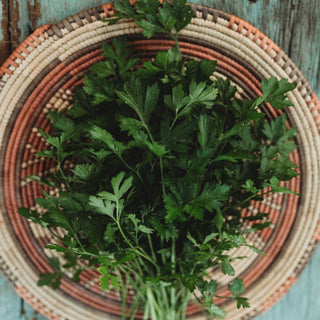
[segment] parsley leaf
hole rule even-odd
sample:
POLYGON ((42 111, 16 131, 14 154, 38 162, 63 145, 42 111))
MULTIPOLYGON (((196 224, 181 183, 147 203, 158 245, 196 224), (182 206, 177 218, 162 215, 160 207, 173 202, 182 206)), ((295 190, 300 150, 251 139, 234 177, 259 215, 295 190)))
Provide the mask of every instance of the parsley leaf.
POLYGON ((215 302, 215 298, 235 300, 237 307, 249 307, 248 299, 242 296, 245 291, 243 281, 235 277, 233 261, 244 257, 231 258, 230 251, 245 246, 259 254, 264 252, 247 243, 244 235, 269 227, 268 214, 260 212, 243 217, 243 209, 247 209, 253 201, 263 201, 265 194, 276 192, 297 194, 286 188, 284 182, 298 175, 297 170, 289 155, 295 150, 295 128, 288 129, 285 115, 270 120, 263 111, 263 104, 269 103, 275 108, 282 109, 292 105, 286 96, 296 85, 273 77, 261 81, 262 96, 254 99, 237 99, 235 86, 215 74, 216 61, 204 60, 197 61, 184 56, 179 46, 178 33, 192 20, 192 10, 185 0, 140 0, 134 4, 126 0, 115 2, 116 16, 106 21, 111 24, 123 19, 133 19, 147 38, 157 34, 173 40, 173 46, 140 63, 130 43, 122 36, 102 45, 103 60, 92 65, 90 72, 84 76, 83 84, 75 89, 73 106, 67 110, 48 113, 54 133, 41 132, 47 146, 36 155, 48 158, 54 169, 44 176, 30 176, 26 181, 43 185, 42 196, 34 200, 34 208, 19 208, 19 214, 49 230, 57 240, 46 247, 60 254, 60 259, 51 258, 50 262, 55 271, 40 275, 39 285, 49 285, 57 289, 63 276, 72 272, 74 280, 80 281, 80 273, 85 269, 97 269, 100 273, 100 287, 106 291, 122 289, 122 297, 125 302, 130 285, 137 293, 131 308, 124 310, 125 316, 134 319, 138 309, 144 310, 143 318, 165 319, 169 313, 183 318, 191 293, 210 316, 224 318, 226 313, 215 302), (207 279, 212 268, 220 269, 225 275, 234 278, 228 285, 230 293, 226 298, 218 296, 219 282, 207 279), (64 233, 55 231, 58 226, 64 233))

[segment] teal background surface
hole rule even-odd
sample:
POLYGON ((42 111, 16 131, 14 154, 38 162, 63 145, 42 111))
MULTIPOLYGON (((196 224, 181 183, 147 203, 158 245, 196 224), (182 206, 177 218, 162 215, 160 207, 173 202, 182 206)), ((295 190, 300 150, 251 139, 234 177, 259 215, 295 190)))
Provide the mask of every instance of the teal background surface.
MULTIPOLYGON (((270 38, 286 52, 310 82, 319 98, 320 95, 320 0, 192 0, 191 2, 214 7, 235 15, 249 22, 270 38)), ((49 23, 56 23, 69 16, 80 11, 108 2, 108 0, 0 0, 0 64, 4 61, 16 46, 29 34, 41 25, 49 23)), ((317 247, 312 259, 303 272, 297 282, 281 300, 256 320, 320 320, 320 247, 317 247)), ((47 320, 36 312, 15 293, 10 284, 0 274, 0 320, 47 320)))

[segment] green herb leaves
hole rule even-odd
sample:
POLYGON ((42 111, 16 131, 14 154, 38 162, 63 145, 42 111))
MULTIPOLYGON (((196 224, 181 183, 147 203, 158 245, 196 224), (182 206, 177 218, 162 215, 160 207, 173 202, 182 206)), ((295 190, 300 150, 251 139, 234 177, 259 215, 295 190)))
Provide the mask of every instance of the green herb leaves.
POLYGON ((88 204, 94 211, 98 213, 107 215, 113 219, 117 223, 119 223, 122 212, 124 208, 125 203, 124 202, 123 197, 128 191, 132 186, 132 176, 124 180, 125 172, 120 172, 119 174, 111 179, 112 193, 107 191, 103 191, 97 194, 97 196, 89 196, 89 200, 88 204))
MULTIPOLYGON (((150 38, 157 33, 167 33, 173 35, 175 38, 177 33, 189 24, 193 15, 190 6, 187 6, 185 0, 176 0, 171 3, 167 1, 163 1, 163 5, 159 6, 159 0, 141 0, 136 3, 134 7, 128 1, 118 2, 114 4, 116 10, 118 11, 121 18, 125 18, 134 19, 138 26, 142 27, 142 32, 145 37, 150 38)), ((111 21, 114 23, 118 19, 111 21)))
POLYGON ((256 104, 261 104, 265 102, 269 102, 274 108, 281 109, 286 106, 292 106, 292 102, 286 98, 284 94, 295 89, 296 85, 295 83, 288 83, 287 79, 282 79, 278 81, 276 77, 272 77, 269 79, 263 79, 261 84, 262 91, 264 95, 257 99, 256 104))
POLYGON ((146 90, 144 90, 142 84, 141 79, 138 78, 134 78, 125 84, 123 91, 118 90, 116 92, 118 96, 123 102, 129 106, 135 111, 145 128, 149 121, 150 115, 156 107, 159 95, 159 88, 157 83, 155 83, 151 86, 148 86, 146 90))
POLYGON ((77 278, 82 269, 77 267, 79 257, 89 269, 99 266, 101 288, 105 290, 123 289, 123 300, 129 284, 139 293, 127 317, 133 318, 139 306, 144 308, 144 317, 156 319, 160 306, 177 315, 184 314, 189 294, 193 294, 212 317, 225 317, 225 312, 212 301, 216 297, 235 300, 238 308, 250 306, 244 296, 244 282, 236 278, 228 286, 230 294, 227 298, 216 295, 219 282, 203 280, 209 268, 218 267, 225 275, 234 277, 236 273, 229 252, 242 246, 261 252, 247 243, 243 235, 270 226, 263 212, 243 218, 242 210, 249 207, 252 200, 261 201, 264 195, 271 192, 291 193, 280 181, 288 181, 297 174, 295 165, 291 161, 289 155, 296 147, 294 143, 295 130, 286 128, 285 115, 269 120, 260 108, 263 103, 269 103, 278 109, 291 105, 285 94, 296 86, 274 77, 261 82, 263 96, 250 100, 240 100, 235 97, 236 90, 227 79, 212 77, 217 63, 209 60, 195 61, 182 57, 176 34, 191 21, 192 11, 183 0, 172 1, 140 0, 133 7, 128 1, 116 2, 117 19, 132 18, 143 30, 145 36, 150 37, 159 32, 167 33, 174 41, 174 46, 165 52, 158 52, 154 59, 147 60, 138 68, 139 60, 133 56, 130 44, 123 37, 103 46, 102 51, 105 59, 93 65, 91 71, 85 76, 83 86, 75 90, 74 106, 67 111, 49 113, 55 134, 42 133, 49 147, 37 154, 54 160, 56 167, 52 174, 44 179, 32 177, 47 188, 36 202, 42 213, 26 208, 18 209, 21 215, 49 229, 58 241, 47 248, 63 253, 66 263, 62 265, 57 260, 52 259, 56 272, 42 275, 39 284, 57 287, 66 269, 74 269, 77 278), (56 227, 64 228, 66 235, 62 236, 55 232, 56 227), (50 187, 60 190, 55 197, 49 194, 50 187), (243 228, 243 221, 251 223, 249 228, 243 228))

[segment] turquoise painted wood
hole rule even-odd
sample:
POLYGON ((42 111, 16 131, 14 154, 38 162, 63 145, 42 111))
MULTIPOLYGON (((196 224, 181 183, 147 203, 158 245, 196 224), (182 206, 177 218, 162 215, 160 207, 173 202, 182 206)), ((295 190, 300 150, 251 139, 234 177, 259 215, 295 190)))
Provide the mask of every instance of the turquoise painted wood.
POLYGON ((47 320, 47 318, 39 314, 23 300, 19 297, 17 293, 13 290, 12 286, 6 281, 7 280, 0 275, 0 319, 3 320, 47 320))
POLYGON ((257 320, 320 320, 320 298, 319 294, 320 286, 320 247, 318 247, 310 263, 302 273, 297 282, 282 299, 269 310, 260 316, 255 319, 257 320))
MULTIPOLYGON (((283 49, 291 58, 304 74, 320 98, 320 0, 202 0, 189 0, 192 2, 217 8, 235 15, 251 23, 264 33, 283 49)), ((105 0, 0 0, 0 64, 4 61, 12 50, 29 34, 39 26, 49 23, 56 23, 68 16, 85 9, 109 2, 105 0)), ((278 303, 265 313, 257 318, 257 320, 320 320, 320 247, 318 247, 310 263, 303 272, 295 285, 278 303)), ((9 283, 0 274, 0 320, 47 320, 43 316, 38 314, 14 292, 9 283)))

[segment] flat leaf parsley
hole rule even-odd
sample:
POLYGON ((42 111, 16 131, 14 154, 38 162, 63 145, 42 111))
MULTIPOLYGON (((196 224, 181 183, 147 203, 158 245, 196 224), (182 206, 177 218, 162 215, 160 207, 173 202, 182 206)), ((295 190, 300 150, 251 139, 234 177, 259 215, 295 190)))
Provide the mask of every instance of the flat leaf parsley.
MULTIPOLYGON (((294 143, 295 129, 286 129, 285 115, 269 120, 260 107, 266 102, 279 109, 292 105, 285 93, 295 88, 295 84, 272 77, 261 82, 263 95, 252 100, 236 98, 236 89, 228 79, 213 77, 217 61, 188 59, 182 56, 178 41, 178 32, 190 23, 193 13, 184 0, 169 1, 140 0, 133 6, 127 1, 114 3, 117 14, 107 23, 115 23, 122 18, 133 19, 142 28, 143 36, 150 37, 157 33, 166 33, 173 41, 173 46, 167 51, 158 52, 154 58, 141 63, 133 54, 128 41, 120 37, 102 46, 104 60, 93 65, 80 87, 75 89, 73 108, 59 112, 51 111, 49 115, 54 134, 42 133, 49 147, 37 154, 54 160, 55 166, 52 174, 44 178, 32 177, 36 182, 44 184, 42 197, 35 200, 42 212, 20 207, 19 214, 50 230, 57 241, 47 247, 60 252, 65 264, 54 258, 50 260, 57 273, 42 275, 38 284, 56 287, 67 270, 73 270, 75 281, 85 268, 96 268, 101 274, 100 286, 104 290, 121 290, 124 303, 130 284, 136 292, 136 298, 129 309, 123 308, 123 319, 134 319, 138 309, 142 311, 143 319, 164 320, 185 319, 186 306, 191 297, 199 302, 211 316, 221 318, 226 314, 214 301, 219 283, 213 280, 205 280, 208 270, 219 267, 225 275, 235 276, 232 257, 228 254, 231 249, 247 246, 258 252, 262 253, 247 243, 244 234, 269 227, 265 214, 260 212, 244 217, 241 212, 254 201, 261 201, 266 194, 272 192, 292 193, 279 182, 289 180, 297 175, 296 167, 288 156, 296 147, 294 143), (49 188, 60 189, 58 196, 49 195, 49 188), (65 236, 55 231, 57 227, 64 229, 65 236)), ((230 294, 222 299, 234 299, 238 307, 249 307, 248 299, 242 296, 245 290, 242 280, 237 278, 228 285, 230 294)))

